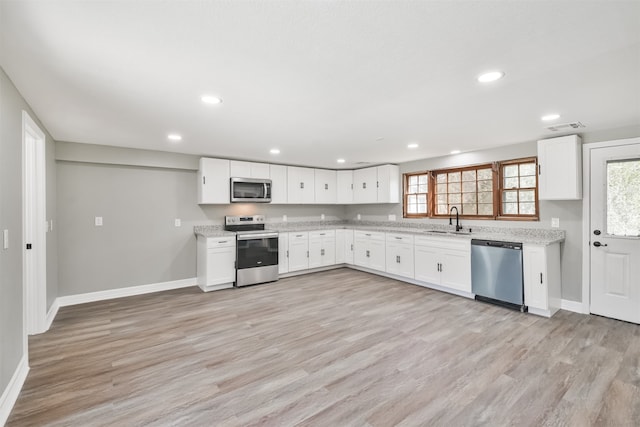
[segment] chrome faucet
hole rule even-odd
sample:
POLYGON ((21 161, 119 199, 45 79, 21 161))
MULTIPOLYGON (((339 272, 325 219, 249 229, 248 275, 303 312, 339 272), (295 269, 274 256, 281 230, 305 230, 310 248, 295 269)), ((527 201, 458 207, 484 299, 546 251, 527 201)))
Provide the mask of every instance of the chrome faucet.
POLYGON ((456 214, 456 220, 455 231, 457 232, 463 229, 462 225, 460 225, 459 220, 459 214, 458 209, 456 206, 452 206, 454 207, 451 207, 450 212, 449 225, 452 225, 452 212, 455 208, 456 214))

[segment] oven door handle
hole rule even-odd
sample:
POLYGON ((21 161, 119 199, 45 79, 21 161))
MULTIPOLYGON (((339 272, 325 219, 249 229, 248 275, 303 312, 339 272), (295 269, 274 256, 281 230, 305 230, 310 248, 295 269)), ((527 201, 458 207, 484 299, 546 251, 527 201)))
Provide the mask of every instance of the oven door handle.
POLYGON ((239 234, 237 236, 237 241, 252 240, 266 238, 278 238, 278 233, 262 233, 260 234, 249 234, 245 235, 239 234))

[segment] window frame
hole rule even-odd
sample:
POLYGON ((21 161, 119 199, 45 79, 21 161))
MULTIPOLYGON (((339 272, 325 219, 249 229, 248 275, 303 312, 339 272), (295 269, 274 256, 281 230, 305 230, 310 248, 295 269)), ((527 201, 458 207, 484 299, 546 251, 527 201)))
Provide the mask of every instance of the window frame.
POLYGON ((431 189, 432 184, 431 183, 432 179, 430 171, 421 171, 408 173, 403 174, 403 218, 428 218, 431 211, 430 196, 429 196, 431 189), (408 208, 408 195, 416 195, 421 194, 425 194, 427 201, 427 213, 417 213, 413 214, 407 212, 408 208), (408 193, 409 179, 412 176, 420 176, 423 175, 427 175, 427 193, 408 193))
POLYGON ((498 203, 497 220, 531 221, 539 221, 539 205, 538 190, 539 186, 538 171, 538 160, 536 156, 504 161, 499 162, 499 183, 498 194, 499 198, 498 203), (531 187, 517 188, 518 190, 523 189, 534 189, 535 214, 530 215, 528 214, 507 214, 503 213, 503 195, 504 191, 509 191, 514 189, 506 189, 503 184, 504 178, 504 167, 507 166, 517 164, 531 163, 532 161, 534 163, 536 183, 535 187, 531 187))

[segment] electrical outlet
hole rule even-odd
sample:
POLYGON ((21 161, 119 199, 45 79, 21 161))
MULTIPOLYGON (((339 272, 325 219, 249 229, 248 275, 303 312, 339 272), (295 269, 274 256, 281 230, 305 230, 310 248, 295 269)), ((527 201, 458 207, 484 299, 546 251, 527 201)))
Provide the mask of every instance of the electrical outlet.
POLYGON ((323 222, 325 219, 325 214, 321 214, 320 218, 323 222))
POLYGON ((388 216, 388 220, 391 221, 396 221, 396 215, 394 214, 389 214, 388 216))
POLYGON ((96 216, 95 219, 95 226, 103 226, 103 217, 100 216, 96 216))
POLYGON ((5 250, 9 248, 9 231, 10 230, 6 229, 4 230, 3 231, 3 247, 5 250))
POLYGON ((560 224, 560 219, 558 218, 552 218, 551 221, 551 227, 554 228, 559 228, 560 224))
POLYGON ((181 227, 181 219, 177 218, 174 221, 175 228, 176 227, 181 227))
POLYGON ((285 214, 282 215, 282 220, 283 222, 287 222, 287 215, 285 214))
POLYGON ((52 218, 49 222, 49 232, 53 232, 54 222, 54 221, 52 218))
POLYGON ((361 214, 357 214, 357 220, 361 220, 361 214))

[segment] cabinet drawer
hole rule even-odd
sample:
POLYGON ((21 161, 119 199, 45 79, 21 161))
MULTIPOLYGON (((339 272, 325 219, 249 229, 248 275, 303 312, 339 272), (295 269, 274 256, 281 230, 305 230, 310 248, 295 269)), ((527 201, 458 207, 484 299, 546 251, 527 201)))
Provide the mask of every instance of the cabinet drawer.
POLYGON ((309 237, 310 239, 317 238, 325 238, 329 237, 334 238, 335 236, 335 230, 320 230, 318 231, 313 231, 309 232, 309 237))
POLYGON ((385 241, 385 234, 380 232, 375 232, 359 230, 355 231, 354 235, 356 239, 363 239, 381 241, 385 241))
POLYGON ((400 243, 413 244, 414 242, 414 236, 409 234, 404 234, 386 233, 386 242, 389 243, 400 243))
POLYGON ((231 235, 229 236, 219 237, 213 238, 211 237, 207 238, 207 248, 227 247, 236 246, 236 240, 235 236, 231 235))
POLYGON ((293 241, 306 240, 310 237, 308 232, 290 232, 289 235, 289 241, 291 242, 293 241))
POLYGON ((470 240, 466 239, 461 239, 457 237, 442 237, 420 236, 416 236, 414 241, 416 246, 421 246, 436 247, 442 249, 450 249, 455 250, 466 251, 470 252, 470 240))

